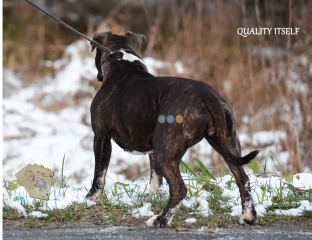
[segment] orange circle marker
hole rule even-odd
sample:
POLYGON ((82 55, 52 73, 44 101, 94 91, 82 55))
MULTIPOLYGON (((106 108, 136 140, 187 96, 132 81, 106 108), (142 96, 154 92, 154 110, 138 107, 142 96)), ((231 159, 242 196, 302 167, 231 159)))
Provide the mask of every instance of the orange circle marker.
POLYGON ((178 124, 179 122, 179 124, 183 122, 183 116, 181 115, 177 115, 175 119, 178 124))

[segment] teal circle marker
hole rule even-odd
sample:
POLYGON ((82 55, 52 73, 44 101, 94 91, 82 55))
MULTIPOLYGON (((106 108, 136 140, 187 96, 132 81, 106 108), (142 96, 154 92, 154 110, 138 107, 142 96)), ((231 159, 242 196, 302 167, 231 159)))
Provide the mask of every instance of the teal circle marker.
POLYGON ((163 115, 159 115, 158 120, 158 122, 162 124, 163 123, 166 121, 166 117, 163 115))
POLYGON ((175 119, 173 115, 168 115, 167 117, 167 121, 169 124, 173 123, 175 119))

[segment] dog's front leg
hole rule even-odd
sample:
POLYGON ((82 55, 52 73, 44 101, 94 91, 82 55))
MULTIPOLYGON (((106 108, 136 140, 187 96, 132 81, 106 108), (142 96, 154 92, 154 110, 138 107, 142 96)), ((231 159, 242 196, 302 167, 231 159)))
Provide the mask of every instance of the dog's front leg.
POLYGON ((94 201, 100 196, 103 191, 105 183, 105 178, 107 170, 109 165, 111 154, 111 143, 110 138, 108 134, 99 134, 95 133, 93 147, 95 159, 95 164, 94 177, 93 181, 92 186, 86 197, 87 198, 94 201))

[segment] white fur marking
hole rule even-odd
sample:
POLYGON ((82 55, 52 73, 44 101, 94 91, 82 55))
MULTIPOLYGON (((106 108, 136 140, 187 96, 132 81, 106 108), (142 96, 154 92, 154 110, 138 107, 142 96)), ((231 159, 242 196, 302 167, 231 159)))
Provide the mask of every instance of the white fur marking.
POLYGON ((135 151, 135 150, 131 152, 129 151, 124 150, 127 152, 134 155, 144 155, 153 153, 153 150, 146 152, 141 152, 135 151))
POLYGON ((128 53, 122 49, 120 49, 119 52, 123 53, 122 60, 131 61, 129 62, 139 61, 145 65, 144 61, 136 56, 130 53, 128 53))
POLYGON ((152 173, 150 184, 150 192, 154 194, 156 194, 160 186, 159 178, 157 174, 156 174, 154 170, 152 173))
POLYGON ((177 206, 171 209, 169 209, 169 211, 166 216, 167 218, 168 216, 168 220, 167 224, 168 226, 171 225, 173 218, 177 211, 179 210, 181 204, 180 202, 177 206))
POLYGON ((105 177, 106 175, 107 169, 104 169, 101 175, 97 178, 97 182, 100 186, 98 187, 101 187, 103 185, 102 189, 103 188, 104 188, 105 181, 105 177))
POLYGON ((153 224, 154 222, 158 216, 159 215, 156 215, 152 217, 146 221, 146 225, 149 227, 154 227, 153 224))
POLYGON ((250 191, 248 191, 250 187, 250 183, 248 180, 245 184, 245 188, 248 192, 250 196, 250 200, 245 202, 244 205, 243 213, 240 218, 239 221, 240 224, 245 224, 245 220, 252 221, 254 218, 254 216, 252 212, 252 208, 254 204, 251 195, 250 191))
POLYGON ((240 218, 239 221, 240 224, 245 224, 245 220, 252 221, 254 217, 252 213, 252 209, 250 204, 250 207, 246 207, 246 205, 251 203, 253 202, 246 202, 245 205, 246 209, 245 207, 245 210, 243 210, 243 213, 240 218))
MULTIPOLYGON (((178 210, 180 208, 181 202, 177 204, 176 207, 169 209, 169 210, 165 217, 167 220, 167 224, 168 226, 171 225, 173 218, 175 214, 178 210)), ((156 215, 152 217, 146 221, 146 225, 149 227, 154 227, 154 221, 157 219, 158 215, 156 215)))
POLYGON ((91 200, 95 202, 97 201, 98 197, 102 194, 103 190, 104 189, 97 189, 96 193, 95 193, 90 197, 90 201, 91 200))
POLYGON ((98 178, 97 180, 102 183, 104 184, 105 177, 107 170, 108 169, 104 169, 102 173, 98 178))
POLYGON ((105 178, 107 170, 106 168, 105 171, 104 169, 102 173, 97 179, 97 181, 100 186, 99 187, 101 188, 97 189, 97 190, 90 198, 90 200, 95 201, 96 201, 98 197, 102 194, 105 182, 105 178))

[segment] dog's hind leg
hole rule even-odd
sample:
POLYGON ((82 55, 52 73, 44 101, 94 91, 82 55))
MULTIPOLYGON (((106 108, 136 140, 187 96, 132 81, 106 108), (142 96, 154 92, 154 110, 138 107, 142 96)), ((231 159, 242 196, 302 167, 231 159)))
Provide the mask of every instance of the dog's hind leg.
MULTIPOLYGON (((257 217, 255 208, 251 193, 250 183, 248 175, 245 172, 242 166, 237 166, 233 164, 227 159, 223 159, 225 160, 236 180, 237 185, 239 189, 241 199, 242 209, 242 214, 238 222, 241 224, 247 223, 248 224, 252 224, 256 221, 257 217)), ((228 136, 228 145, 233 153, 238 156, 241 156, 241 149, 238 137, 235 130, 234 130, 229 138, 228 136)), ((206 139, 215 150, 221 155, 220 145, 218 141, 213 137, 206 136, 206 139)))
POLYGON ((111 153, 111 144, 110 137, 106 134, 95 134, 93 147, 95 159, 95 164, 94 177, 91 189, 89 191, 86 197, 87 198, 94 201, 98 198, 103 191, 105 183, 105 178, 108 167, 110 161, 111 153))
POLYGON ((150 164, 150 170, 151 168, 150 177, 150 192, 154 194, 157 193, 157 192, 159 188, 162 184, 163 176, 161 173, 161 171, 159 168, 155 163, 154 156, 153 152, 152 154, 149 154, 150 164))
POLYGON ((257 216, 253 200, 251 193, 250 182, 249 178, 245 172, 242 166, 236 166, 231 163, 227 162, 228 165, 231 171, 234 175, 236 179, 238 187, 240 192, 242 207, 242 214, 239 220, 240 225, 241 224, 245 224, 246 223, 251 225, 256 222, 257 216))
POLYGON ((181 176, 179 168, 179 164, 183 153, 177 153, 173 150, 177 148, 173 148, 171 149, 166 149, 154 152, 154 159, 155 165, 161 169, 161 172, 167 181, 169 185, 170 194, 170 198, 165 208, 161 214, 153 217, 149 219, 145 224, 149 227, 164 227, 171 224, 173 218, 175 214, 178 210, 181 202, 185 197, 187 193, 187 190, 181 176))

